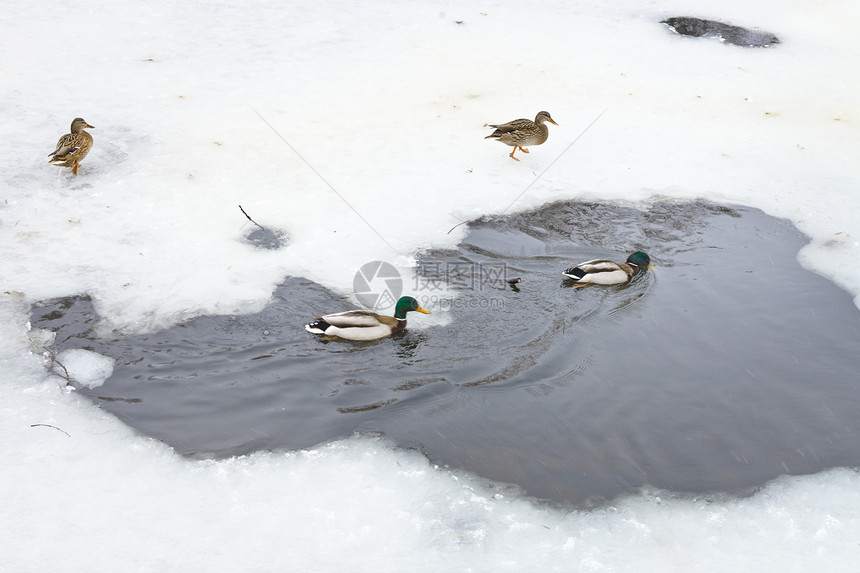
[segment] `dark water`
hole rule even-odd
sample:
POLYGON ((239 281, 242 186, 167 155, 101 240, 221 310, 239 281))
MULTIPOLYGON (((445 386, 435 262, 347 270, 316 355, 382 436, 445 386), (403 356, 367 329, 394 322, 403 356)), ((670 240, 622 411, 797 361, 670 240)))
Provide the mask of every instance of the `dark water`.
POLYGON ((780 43, 779 39, 773 34, 755 29, 753 30, 716 21, 690 17, 673 17, 661 22, 680 35, 695 37, 706 37, 717 38, 727 43, 745 47, 769 47, 780 43))
MULTIPOLYGON (((860 393, 857 382, 860 317, 848 294, 798 265, 795 254, 807 240, 789 223, 748 208, 726 208, 707 203, 657 204, 647 212, 616 206, 562 202, 532 213, 473 222, 468 238, 456 251, 427 253, 420 281, 405 286, 424 304, 450 307, 451 324, 408 331, 376 342, 324 341, 303 331, 303 323, 323 312, 347 310, 350 304, 316 284, 300 278, 287 278, 266 310, 256 315, 203 317, 155 334, 98 339, 88 329, 97 319, 87 298, 64 299, 33 308, 33 326, 58 330, 57 350, 83 347, 118 359, 113 375, 101 388, 79 390, 127 423, 193 457, 220 457, 266 449, 296 449, 361 432, 381 432, 400 445, 419 448, 435 461, 519 486, 528 494, 555 501, 578 504, 612 497, 645 484, 686 492, 743 492, 783 473, 802 474, 833 466, 860 464, 860 393), (608 255, 620 259, 637 248, 650 253, 655 269, 626 286, 571 289, 560 274, 570 263, 608 255), (443 299, 432 287, 443 279, 462 291, 456 300, 443 299), (516 290, 500 278, 523 277, 516 290)), ((413 326, 424 317, 410 314, 413 326)))

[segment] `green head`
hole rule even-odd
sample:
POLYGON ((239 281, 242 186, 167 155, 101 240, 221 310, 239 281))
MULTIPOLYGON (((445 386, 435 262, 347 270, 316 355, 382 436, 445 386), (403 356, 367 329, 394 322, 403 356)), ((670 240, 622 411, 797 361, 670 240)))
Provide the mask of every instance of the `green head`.
POLYGON ((650 263, 650 258, 646 253, 637 251, 629 256, 626 262, 630 264, 636 265, 640 270, 651 268, 650 263))
POLYGON ((417 311, 426 314, 430 314, 430 312, 420 306, 418 302, 415 298, 408 296, 404 296, 399 299, 396 305, 395 310, 394 317, 400 319, 406 319, 406 313, 412 311, 417 311))

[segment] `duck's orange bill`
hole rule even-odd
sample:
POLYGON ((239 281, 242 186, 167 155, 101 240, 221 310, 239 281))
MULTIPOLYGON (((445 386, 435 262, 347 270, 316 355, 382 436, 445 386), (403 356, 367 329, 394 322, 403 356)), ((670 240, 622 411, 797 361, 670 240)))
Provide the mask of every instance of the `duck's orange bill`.
POLYGON ((427 310, 419 306, 419 307, 415 309, 417 311, 421 313, 427 314, 431 314, 430 311, 427 310))

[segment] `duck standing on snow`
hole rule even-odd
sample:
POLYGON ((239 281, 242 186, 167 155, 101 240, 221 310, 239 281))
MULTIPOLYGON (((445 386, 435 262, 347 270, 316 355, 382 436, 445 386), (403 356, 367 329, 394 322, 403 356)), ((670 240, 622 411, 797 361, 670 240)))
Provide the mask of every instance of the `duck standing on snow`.
POLYGON ((635 252, 628 257, 625 263, 618 263, 604 259, 593 260, 581 263, 564 271, 563 274, 577 283, 574 288, 591 284, 612 285, 626 283, 639 273, 651 268, 649 256, 642 252, 635 252))
POLYGON ((543 144, 548 139, 548 128, 543 122, 548 121, 554 125, 558 125, 551 117, 548 111, 540 111, 534 121, 526 119, 518 119, 501 125, 489 125, 489 127, 496 128, 494 132, 484 138, 497 140, 515 148, 509 155, 513 160, 520 161, 513 155, 518 148, 524 153, 530 152, 524 147, 543 144))
POLYGON ((406 313, 412 311, 427 314, 431 313, 418 305, 418 301, 412 297, 406 296, 400 298, 396 304, 394 316, 384 316, 368 310, 354 310, 340 313, 325 315, 316 319, 305 326, 306 330, 314 334, 321 334, 331 337, 338 337, 350 340, 374 340, 389 336, 406 329, 406 313))
POLYGON ((73 172, 76 176, 80 160, 84 159, 90 150, 93 144, 93 137, 83 129, 87 128, 95 128, 81 118, 75 118, 71 124, 70 133, 62 136, 57 143, 56 150, 49 155, 49 163, 56 165, 73 168, 73 172))

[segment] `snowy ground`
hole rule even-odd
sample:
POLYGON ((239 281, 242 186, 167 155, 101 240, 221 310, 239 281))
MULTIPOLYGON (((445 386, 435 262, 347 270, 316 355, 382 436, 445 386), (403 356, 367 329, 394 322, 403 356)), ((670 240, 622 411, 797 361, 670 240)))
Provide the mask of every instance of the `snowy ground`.
POLYGON ((80 2, 69 6, 12 0, 0 14, 4 159, 0 192, 0 296, 1 488, 7 492, 0 546, 8 571, 384 570, 469 571, 764 571, 855 570, 859 544, 860 479, 852 469, 777 481, 747 499, 679 500, 650 492, 589 513, 551 510, 529 501, 494 498, 478 479, 431 467, 422 457, 361 438, 298 453, 273 453, 216 462, 191 462, 129 429, 48 377, 26 331, 29 303, 49 297, 89 292, 106 329, 151 330, 203 314, 259 311, 284 275, 305 276, 348 295, 356 268, 379 258, 407 268, 419 248, 452 246, 467 232, 461 221, 569 198, 644 204, 657 197, 696 198, 749 205, 790 220, 813 239, 798 255, 803 265, 830 278, 860 301, 860 226, 858 98, 860 46, 853 29, 860 13, 857 3, 800 1, 598 2, 391 3, 167 2, 80 2), (676 14, 712 18, 776 33, 783 42, 773 49, 748 49, 672 35, 657 21, 676 14), (484 139, 485 125, 533 115, 543 108, 553 113, 550 141, 513 163, 505 146, 484 139), (77 175, 47 164, 47 156, 76 115, 94 125, 95 146, 77 175), (253 250, 241 238, 250 230, 239 203, 260 223, 288 232, 290 245, 278 251, 253 250))

